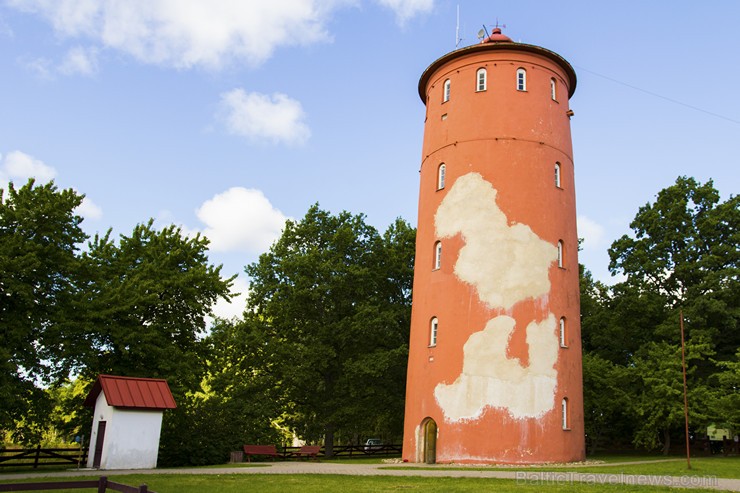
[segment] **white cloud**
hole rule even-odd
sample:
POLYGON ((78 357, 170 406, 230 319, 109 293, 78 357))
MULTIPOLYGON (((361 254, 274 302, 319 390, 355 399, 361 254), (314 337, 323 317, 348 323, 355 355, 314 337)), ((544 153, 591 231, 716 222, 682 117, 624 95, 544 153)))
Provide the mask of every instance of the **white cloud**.
POLYGON ((310 136, 310 130, 305 121, 306 116, 300 102, 280 93, 269 95, 254 92, 248 93, 241 89, 235 89, 221 94, 220 108, 221 116, 228 131, 233 134, 245 137, 253 141, 267 140, 276 143, 285 143, 289 145, 297 145, 304 144, 310 136))
POLYGON ((226 0, 128 0, 124 1, 74 0, 9 0, 9 5, 23 11, 35 13, 46 18, 60 36, 70 38, 85 38, 103 47, 122 51, 145 63, 184 68, 199 66, 216 69, 239 60, 256 65, 268 59, 281 46, 306 45, 330 40, 325 25, 330 13, 341 5, 354 3, 348 0, 284 0, 260 1, 226 0))
POLYGON ((227 252, 263 253, 280 235, 285 223, 288 218, 273 206, 260 190, 233 187, 203 203, 196 213, 198 218, 207 225, 203 233, 210 241, 210 249, 214 251, 227 252))
POLYGON ((4 18, 0 17, 0 37, 8 38, 12 38, 14 37, 14 33, 12 29, 8 23, 6 22, 4 18))
POLYGON ((76 214, 77 214, 89 220, 97 220, 102 218, 103 214, 102 209, 89 198, 84 196, 82 203, 76 208, 76 214))
POLYGON ((40 160, 20 151, 10 151, 3 159, 0 155, 0 182, 3 183, 10 181, 22 182, 21 185, 25 183, 31 177, 35 178, 37 182, 44 183, 51 181, 56 175, 56 170, 52 167, 47 165, 40 160))
POLYGON ((213 314, 217 317, 229 320, 235 317, 240 318, 244 313, 249 290, 247 281, 238 276, 234 281, 231 291, 232 294, 237 294, 229 301, 220 298, 213 307, 213 314))
POLYGON ((378 3, 394 11, 398 24, 402 26, 409 20, 417 15, 429 13, 434 6, 434 0, 377 0, 378 3))
POLYGON ((86 49, 82 47, 78 46, 69 50, 63 60, 58 67, 59 72, 65 75, 73 75, 77 74, 89 76, 97 73, 97 49, 93 48, 86 49))
POLYGON ((583 215, 579 215, 577 218, 577 222, 578 236, 584 240, 582 246, 583 250, 593 250, 603 247, 605 239, 605 228, 596 222, 583 215))

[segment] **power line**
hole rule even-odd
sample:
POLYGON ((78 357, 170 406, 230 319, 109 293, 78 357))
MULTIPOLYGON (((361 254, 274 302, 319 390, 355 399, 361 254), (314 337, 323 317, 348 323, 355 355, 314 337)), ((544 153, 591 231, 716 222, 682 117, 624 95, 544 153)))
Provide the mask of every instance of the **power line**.
POLYGON ((610 81, 650 95, 670 102, 679 105, 731 122, 740 125, 740 121, 732 118, 697 107, 659 94, 618 80, 582 67, 573 66, 579 70, 587 72, 610 81))

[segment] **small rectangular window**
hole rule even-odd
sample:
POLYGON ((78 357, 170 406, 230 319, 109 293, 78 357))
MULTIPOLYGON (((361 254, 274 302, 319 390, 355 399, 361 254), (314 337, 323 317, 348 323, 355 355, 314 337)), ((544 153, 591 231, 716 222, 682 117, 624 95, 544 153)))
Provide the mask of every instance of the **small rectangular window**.
POLYGON ((481 68, 477 72, 477 80, 476 91, 480 92, 482 91, 486 91, 487 85, 487 74, 486 69, 481 68))
POLYGON ((438 326, 438 320, 435 316, 431 321, 430 328, 430 339, 429 346, 431 347, 436 346, 437 342, 438 326))
POLYGON ((517 90, 520 91, 526 91, 526 70, 522 68, 521 68, 517 70, 517 90))

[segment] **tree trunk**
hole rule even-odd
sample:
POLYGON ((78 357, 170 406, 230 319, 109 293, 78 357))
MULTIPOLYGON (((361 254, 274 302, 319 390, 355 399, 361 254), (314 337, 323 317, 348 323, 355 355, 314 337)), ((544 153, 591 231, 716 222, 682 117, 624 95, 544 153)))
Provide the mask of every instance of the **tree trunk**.
POLYGON ((333 455, 334 428, 333 425, 327 425, 325 435, 325 457, 332 457, 333 455))
POLYGON ((670 448, 670 432, 667 428, 663 430, 664 441, 663 450, 663 455, 667 456, 669 454, 670 448))

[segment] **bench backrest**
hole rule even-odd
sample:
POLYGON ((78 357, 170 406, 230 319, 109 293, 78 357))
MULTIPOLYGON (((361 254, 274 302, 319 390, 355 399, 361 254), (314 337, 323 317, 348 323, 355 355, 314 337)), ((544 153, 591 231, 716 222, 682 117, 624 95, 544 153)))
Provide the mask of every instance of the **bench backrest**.
POLYGON ((244 453, 249 454, 277 454, 276 445, 244 445, 243 447, 244 453))

